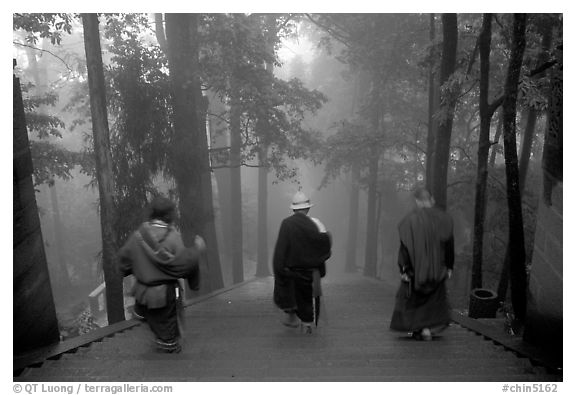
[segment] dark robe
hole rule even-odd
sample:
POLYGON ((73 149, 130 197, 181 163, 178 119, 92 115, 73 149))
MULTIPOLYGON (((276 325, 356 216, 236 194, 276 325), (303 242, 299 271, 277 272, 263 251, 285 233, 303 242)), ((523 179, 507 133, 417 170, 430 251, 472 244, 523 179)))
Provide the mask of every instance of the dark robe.
MULTIPOLYGON (((274 251, 273 260, 273 267, 275 280, 274 285, 274 303, 280 308, 286 311, 302 306, 301 300, 319 296, 319 278, 326 275, 326 260, 331 256, 331 237, 329 233, 320 231, 314 222, 305 213, 296 213, 282 221, 274 251)), ((309 321, 310 312, 306 310, 303 321, 309 321)))
POLYGON ((427 328, 442 327, 448 325, 451 320, 451 308, 448 300, 446 288, 447 270, 453 268, 454 262, 454 250, 453 225, 451 217, 446 213, 436 208, 420 208, 410 213, 399 223, 400 248, 398 258, 398 263, 401 273, 408 275, 409 281, 402 281, 396 296, 396 302, 390 326, 393 330, 412 332, 427 328))

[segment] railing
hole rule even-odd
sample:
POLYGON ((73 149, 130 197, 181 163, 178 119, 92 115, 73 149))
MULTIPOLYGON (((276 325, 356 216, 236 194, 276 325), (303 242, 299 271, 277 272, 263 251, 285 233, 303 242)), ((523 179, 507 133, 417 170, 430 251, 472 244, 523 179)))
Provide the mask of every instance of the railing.
MULTIPOLYGON (((106 284, 103 282, 88 295, 89 306, 91 314, 100 326, 107 326, 106 303, 106 284)), ((134 299, 132 296, 124 294, 124 307, 126 318, 131 319, 133 315, 134 299)), ((131 289, 133 280, 129 277, 125 279, 124 289, 131 289)))

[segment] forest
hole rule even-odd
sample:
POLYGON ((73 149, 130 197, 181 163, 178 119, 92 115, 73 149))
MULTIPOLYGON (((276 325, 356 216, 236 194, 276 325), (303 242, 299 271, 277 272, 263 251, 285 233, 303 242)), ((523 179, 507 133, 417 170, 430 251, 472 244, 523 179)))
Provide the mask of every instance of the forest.
POLYGON ((51 283, 62 337, 76 336, 97 327, 131 318, 125 306, 128 285, 116 271, 116 251, 146 217, 146 204, 159 193, 178 202, 178 226, 187 245, 199 234, 205 239, 209 250, 201 268, 201 290, 187 292, 189 298, 256 277, 271 276, 271 255, 280 221, 290 214, 289 205, 294 192, 302 189, 314 202, 313 215, 321 218, 333 235, 334 245, 327 273, 356 273, 385 281, 397 282, 398 222, 410 209, 410 192, 417 186, 427 186, 439 206, 451 214, 455 225, 456 261, 452 293, 454 307, 467 310, 471 288, 494 289, 503 312, 520 324, 524 318, 538 204, 546 193, 541 169, 543 156, 563 157, 547 145, 546 131, 558 122, 558 97, 562 97, 563 14, 300 14, 72 14, 13 14, 14 74, 20 79, 34 169, 33 177, 51 283), (101 315, 95 314, 92 303, 100 304, 101 315))

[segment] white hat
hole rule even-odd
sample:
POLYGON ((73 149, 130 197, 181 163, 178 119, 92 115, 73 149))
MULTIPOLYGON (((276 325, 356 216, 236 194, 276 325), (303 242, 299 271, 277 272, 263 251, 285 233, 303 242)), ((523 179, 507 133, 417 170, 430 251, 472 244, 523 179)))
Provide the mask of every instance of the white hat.
POLYGON ((294 195, 290 208, 294 210, 300 209, 304 209, 309 208, 313 206, 314 205, 310 203, 310 200, 303 192, 299 191, 294 195))

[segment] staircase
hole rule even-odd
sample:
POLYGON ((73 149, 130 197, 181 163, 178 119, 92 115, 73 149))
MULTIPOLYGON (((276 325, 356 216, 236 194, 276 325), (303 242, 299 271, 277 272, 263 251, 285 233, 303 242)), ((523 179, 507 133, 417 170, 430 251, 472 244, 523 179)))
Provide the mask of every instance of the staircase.
POLYGON ((392 285, 355 275, 324 280, 324 307, 319 326, 311 336, 280 325, 280 314, 271 302, 273 282, 271 278, 254 280, 187 307, 185 337, 182 354, 159 354, 154 349, 152 335, 145 322, 46 361, 35 367, 27 367, 14 381, 110 381, 135 382, 158 381, 441 381, 482 381, 525 382, 562 381, 561 375, 554 374, 479 334, 454 323, 439 337, 430 342, 412 340, 402 333, 391 332, 388 328, 393 307, 395 290, 392 285))

